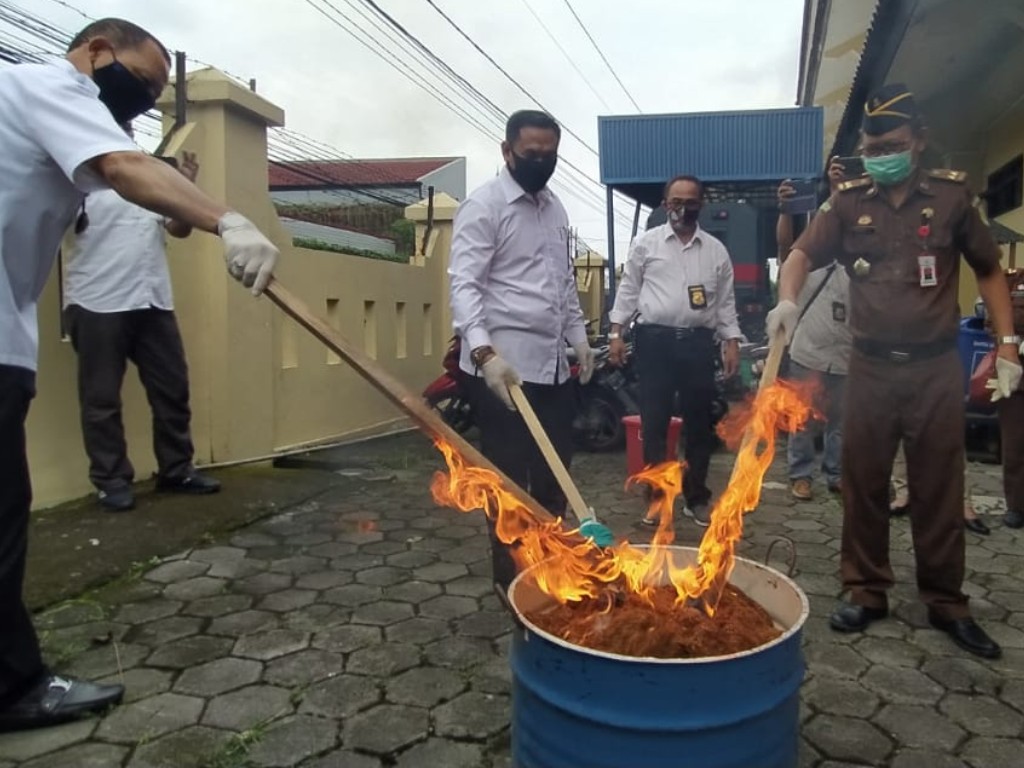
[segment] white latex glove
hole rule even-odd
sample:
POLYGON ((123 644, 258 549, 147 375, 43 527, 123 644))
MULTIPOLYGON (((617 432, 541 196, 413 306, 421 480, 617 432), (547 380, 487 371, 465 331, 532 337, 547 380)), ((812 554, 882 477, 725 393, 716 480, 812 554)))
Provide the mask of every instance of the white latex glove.
POLYGON ((784 329, 787 343, 791 342, 799 317, 799 307, 791 300, 781 300, 768 314, 766 318, 766 325, 769 343, 773 341, 780 329, 784 329))
POLYGON ((579 365, 579 380, 581 384, 586 385, 590 380, 594 372, 595 360, 594 353, 588 342, 584 341, 573 345, 579 365))
POLYGON ((1001 399, 1008 398, 1019 388, 1024 370, 1021 365, 1001 357, 996 357, 996 374, 997 378, 988 380, 985 388, 993 391, 991 401, 996 402, 1001 399))
POLYGON ((522 383, 518 374, 512 366, 499 355, 495 354, 483 364, 481 368, 486 384, 505 404, 511 410, 516 410, 509 392, 509 386, 514 384, 518 385, 522 383))
POLYGON ((250 287, 254 296, 259 296, 270 282, 279 253, 278 249, 247 218, 236 212, 228 212, 218 221, 218 232, 224 243, 225 259, 229 273, 246 287, 250 287))

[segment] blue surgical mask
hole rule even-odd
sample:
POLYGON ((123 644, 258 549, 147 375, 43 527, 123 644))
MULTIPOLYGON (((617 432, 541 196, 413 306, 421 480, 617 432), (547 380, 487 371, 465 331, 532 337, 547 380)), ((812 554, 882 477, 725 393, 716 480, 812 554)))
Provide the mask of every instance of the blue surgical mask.
POLYGON ((901 183, 909 177, 913 170, 912 152, 908 149, 902 152, 876 157, 863 157, 865 172, 878 184, 882 186, 891 186, 901 183))

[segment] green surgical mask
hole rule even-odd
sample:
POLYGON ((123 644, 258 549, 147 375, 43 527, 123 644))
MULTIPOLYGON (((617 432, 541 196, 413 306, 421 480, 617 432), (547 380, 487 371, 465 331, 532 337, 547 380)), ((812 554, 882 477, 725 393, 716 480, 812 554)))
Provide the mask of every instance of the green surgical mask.
POLYGON ((909 149, 903 152, 876 157, 864 157, 864 165, 866 173, 879 185, 888 186, 899 184, 908 178, 913 170, 912 152, 909 149))

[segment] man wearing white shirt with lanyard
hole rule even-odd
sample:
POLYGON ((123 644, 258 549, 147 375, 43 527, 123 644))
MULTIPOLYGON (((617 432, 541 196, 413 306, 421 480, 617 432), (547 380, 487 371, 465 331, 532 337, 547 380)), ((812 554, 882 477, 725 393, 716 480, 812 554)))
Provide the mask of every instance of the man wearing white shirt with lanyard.
MULTIPOLYGON (((111 189, 90 193, 82 206, 89 225, 76 234, 64 274, 65 325, 78 358, 78 387, 83 437, 90 464, 90 479, 98 491, 99 505, 116 513, 134 508, 133 468, 127 454, 120 395, 128 359, 136 365, 153 414, 153 446, 158 465, 157 488, 167 492, 202 494, 218 492, 220 483, 196 470, 192 463, 194 450, 190 432, 189 379, 183 344, 173 309, 172 287, 166 257, 164 233, 183 239, 191 233, 192 227, 131 204, 111 189)), ((193 153, 185 153, 180 171, 193 183, 199 168, 193 153)))
POLYGON ((24 64, 0 71, 0 618, 0 731, 52 725, 121 701, 123 690, 121 685, 97 685, 51 674, 44 665, 32 621, 22 599, 32 489, 26 455, 25 419, 34 393, 38 350, 37 304, 64 233, 86 193, 110 187, 130 201, 223 238, 228 272, 259 296, 272 277, 278 251, 246 218, 206 196, 172 167, 139 151, 119 126, 152 107, 168 80, 170 58, 166 49, 149 32, 121 19, 103 19, 89 25, 72 40, 65 58, 46 64, 24 64))
MULTIPOLYGON (((667 431, 678 392, 685 436, 685 456, 687 467, 683 481, 686 514, 703 526, 709 525, 711 492, 706 483, 710 459, 715 443, 713 405, 716 394, 715 370, 720 340, 725 342, 723 358, 725 377, 732 376, 738 368, 740 331, 735 306, 733 267, 727 249, 719 240, 702 230, 697 222, 703 203, 703 186, 695 176, 683 175, 671 179, 664 188, 664 202, 669 221, 638 236, 632 244, 610 317, 610 363, 621 366, 627 350, 621 336, 623 326, 637 313, 634 344, 639 381, 642 440, 645 465, 664 462, 667 452, 667 431)), ((646 517, 643 523, 656 525, 658 520, 646 517)))
MULTIPOLYGON (((526 110, 510 115, 501 149, 506 166, 496 177, 476 190, 460 205, 455 218, 449 271, 451 305, 455 330, 462 340, 461 369, 470 374, 470 393, 481 434, 481 450, 486 457, 556 516, 565 514, 566 500, 520 415, 515 412, 507 386, 519 383, 566 467, 572 459, 572 427, 574 404, 565 341, 573 346, 580 363, 580 382, 586 384, 593 372, 594 358, 587 339, 568 243, 568 214, 547 184, 557 164, 560 127, 548 113, 526 110)), ((517 570, 506 543, 498 540, 493 521, 489 519, 495 582, 507 590, 517 570)), ((601 529, 601 535, 611 534, 596 522, 582 521, 585 536, 589 525, 601 529)))

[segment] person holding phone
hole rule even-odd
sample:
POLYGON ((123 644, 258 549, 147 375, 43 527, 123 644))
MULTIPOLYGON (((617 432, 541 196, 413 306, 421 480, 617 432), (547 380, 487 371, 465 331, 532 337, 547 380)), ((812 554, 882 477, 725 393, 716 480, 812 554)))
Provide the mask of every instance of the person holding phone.
MULTIPOLYGON (((78 387, 82 435, 90 463, 89 476, 98 493, 98 503, 109 512, 122 512, 134 508, 134 470, 128 456, 121 411, 121 389, 128 361, 135 363, 153 415, 153 446, 158 466, 157 489, 173 493, 210 494, 220 490, 220 482, 197 471, 193 464, 194 447, 191 439, 188 370, 182 339, 173 308, 172 289, 165 248, 164 234, 186 239, 193 229, 187 223, 150 212, 125 200, 112 190, 100 190, 86 196, 64 274, 64 324, 78 358, 78 387)), ((174 158, 162 158, 194 184, 200 168, 194 153, 184 153, 180 167, 174 158)), ((122 126, 131 137, 131 125, 122 126)))

